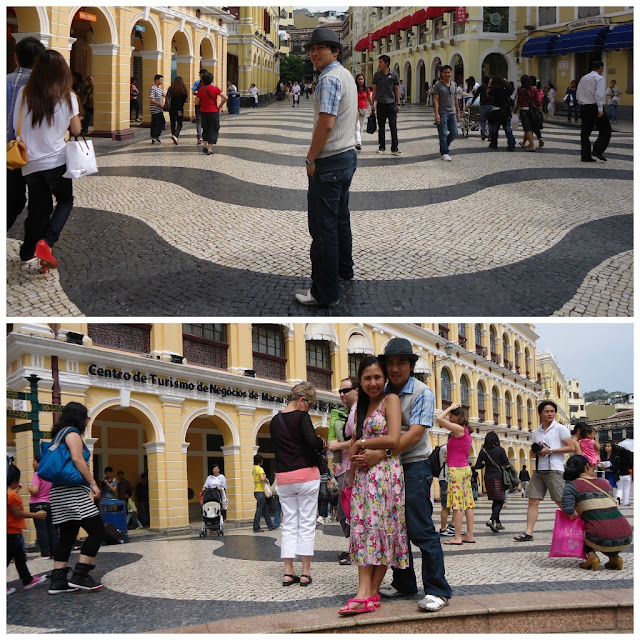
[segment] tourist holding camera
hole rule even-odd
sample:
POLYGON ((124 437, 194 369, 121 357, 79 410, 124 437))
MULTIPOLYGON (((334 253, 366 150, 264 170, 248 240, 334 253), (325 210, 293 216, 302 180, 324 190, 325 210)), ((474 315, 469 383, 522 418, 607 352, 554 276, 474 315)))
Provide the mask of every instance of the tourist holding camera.
POLYGON ((548 489, 553 501, 562 507, 562 496, 565 482, 563 478, 565 454, 574 452, 574 444, 569 429, 555 421, 557 406, 554 402, 547 400, 538 404, 538 411, 540 419, 540 426, 532 434, 533 443, 531 449, 536 461, 533 473, 528 488, 529 501, 527 513, 527 524, 525 532, 514 537, 516 542, 533 541, 533 530, 537 520, 539 503, 545 496, 548 489))

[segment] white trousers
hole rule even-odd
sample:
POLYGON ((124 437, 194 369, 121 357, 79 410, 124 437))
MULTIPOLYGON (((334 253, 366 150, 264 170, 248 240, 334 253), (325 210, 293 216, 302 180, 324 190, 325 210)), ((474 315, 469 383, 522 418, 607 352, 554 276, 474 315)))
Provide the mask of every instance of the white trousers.
POLYGON ((624 476, 620 476, 619 480, 616 482, 617 486, 617 497, 620 498, 622 505, 628 505, 630 501, 631 475, 626 475, 624 476))
POLYGON ((297 556, 313 556, 314 551, 316 520, 320 479, 306 482, 278 485, 278 494, 282 511, 282 525, 281 558, 293 558, 297 556))

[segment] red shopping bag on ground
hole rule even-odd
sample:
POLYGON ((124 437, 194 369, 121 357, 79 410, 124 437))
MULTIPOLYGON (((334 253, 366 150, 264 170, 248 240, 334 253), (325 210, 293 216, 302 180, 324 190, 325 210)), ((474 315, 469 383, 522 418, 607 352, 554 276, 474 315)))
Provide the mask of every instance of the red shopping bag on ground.
POLYGON ((343 486, 340 498, 343 512, 347 521, 350 522, 351 509, 350 506, 351 499, 353 487, 352 484, 348 486, 343 486))
POLYGON ((556 510, 556 514, 550 551, 548 557, 576 557, 586 559, 587 555, 584 550, 584 521, 579 517, 572 520, 560 510, 556 510))

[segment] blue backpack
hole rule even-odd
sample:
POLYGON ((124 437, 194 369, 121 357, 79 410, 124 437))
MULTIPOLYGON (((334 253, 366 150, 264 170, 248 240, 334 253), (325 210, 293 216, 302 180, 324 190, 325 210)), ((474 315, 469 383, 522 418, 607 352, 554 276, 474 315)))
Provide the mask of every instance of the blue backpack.
MULTIPOLYGON (((59 432, 53 442, 41 442, 41 458, 37 471, 39 477, 51 483, 55 486, 89 486, 89 484, 82 476, 71 459, 70 452, 64 440, 67 434, 72 432, 80 434, 78 430, 72 427, 67 427, 59 432)), ((87 447, 83 445, 83 457, 88 462, 90 455, 87 447)))

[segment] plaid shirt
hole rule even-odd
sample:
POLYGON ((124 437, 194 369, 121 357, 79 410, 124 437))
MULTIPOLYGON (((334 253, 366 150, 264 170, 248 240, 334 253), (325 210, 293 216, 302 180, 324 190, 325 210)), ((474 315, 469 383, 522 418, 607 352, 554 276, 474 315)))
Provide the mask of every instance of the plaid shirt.
MULTIPOLYGON (((433 424, 434 412, 434 396, 431 390, 427 386, 415 399, 411 411, 409 425, 415 424, 424 426, 429 429, 433 424)), ((413 394, 414 390, 414 383, 415 379, 412 375, 397 396, 408 394, 413 394)), ((387 393, 392 392, 391 386, 388 382, 385 389, 387 393)))
POLYGON ((338 108, 341 97, 341 88, 340 81, 335 77, 325 77, 325 73, 341 63, 334 61, 324 69, 319 78, 315 94, 318 105, 318 113, 325 113, 336 116, 338 112, 338 108))

